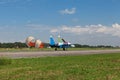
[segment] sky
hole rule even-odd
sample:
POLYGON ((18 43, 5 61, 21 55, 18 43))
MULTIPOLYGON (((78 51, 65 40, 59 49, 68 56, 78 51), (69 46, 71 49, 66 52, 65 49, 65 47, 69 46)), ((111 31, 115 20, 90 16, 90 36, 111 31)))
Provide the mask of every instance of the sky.
POLYGON ((57 41, 57 36, 60 35, 66 40, 72 43, 76 43, 86 45, 105 45, 120 46, 120 4, 119 6, 120 0, 0 0, 0 42, 25 42, 25 39, 29 36, 33 36, 35 39, 39 39, 44 42, 49 42, 49 36, 52 35, 54 36, 56 41, 57 41))

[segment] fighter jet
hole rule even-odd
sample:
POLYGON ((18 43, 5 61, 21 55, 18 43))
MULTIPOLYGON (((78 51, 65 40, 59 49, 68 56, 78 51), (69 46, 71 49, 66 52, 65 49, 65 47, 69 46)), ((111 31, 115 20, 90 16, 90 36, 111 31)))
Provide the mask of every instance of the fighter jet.
POLYGON ((64 52, 68 47, 75 47, 75 45, 71 44, 71 43, 66 41, 62 38, 61 38, 59 34, 58 39, 58 43, 55 43, 55 41, 53 37, 54 36, 50 36, 50 40, 49 44, 51 48, 55 48, 55 52, 57 49, 58 48, 63 48, 64 52))

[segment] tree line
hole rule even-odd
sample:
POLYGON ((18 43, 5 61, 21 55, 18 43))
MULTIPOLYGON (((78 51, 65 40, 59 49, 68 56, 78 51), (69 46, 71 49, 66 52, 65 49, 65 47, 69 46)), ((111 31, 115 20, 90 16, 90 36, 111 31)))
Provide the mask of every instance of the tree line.
MULTIPOLYGON (((108 45, 101 45, 93 46, 87 45, 75 44, 75 47, 78 48, 114 48, 114 46, 108 45)), ((118 46, 117 45, 117 47, 118 47, 118 46)))
POLYGON ((0 48, 26 48, 28 46, 24 43, 20 42, 15 42, 13 43, 0 43, 0 48))
MULTIPOLYGON (((0 48, 27 48, 27 47, 26 43, 19 42, 15 42, 13 43, 0 43, 0 48)), ((113 48, 113 46, 107 45, 108 46, 104 45, 99 45, 95 46, 85 45, 78 44, 74 44, 75 46, 75 48, 113 48)), ((44 43, 44 46, 46 49, 49 45, 49 43, 44 43)))

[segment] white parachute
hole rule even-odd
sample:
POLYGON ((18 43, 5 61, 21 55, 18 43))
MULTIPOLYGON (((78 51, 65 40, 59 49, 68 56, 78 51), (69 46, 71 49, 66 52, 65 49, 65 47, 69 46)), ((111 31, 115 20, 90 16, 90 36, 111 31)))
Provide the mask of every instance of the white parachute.
POLYGON ((35 46, 37 48, 43 48, 44 46, 45 45, 41 42, 43 41, 37 40, 36 39, 35 46))
POLYGON ((35 38, 31 36, 29 36, 26 40, 26 44, 29 48, 30 47, 43 48, 44 47, 44 43, 43 45, 42 41, 38 40, 35 40, 35 38))

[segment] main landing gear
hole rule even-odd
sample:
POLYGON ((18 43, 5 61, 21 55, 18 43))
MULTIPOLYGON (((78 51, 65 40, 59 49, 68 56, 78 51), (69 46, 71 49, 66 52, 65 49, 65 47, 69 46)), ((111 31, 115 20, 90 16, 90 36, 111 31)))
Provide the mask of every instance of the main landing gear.
POLYGON ((57 48, 55 48, 55 51, 57 51, 57 48))
POLYGON ((63 52, 64 51, 67 49, 63 48, 63 52))
MULTIPOLYGON (((63 48, 63 51, 66 51, 66 48, 63 48)), ((57 48, 55 48, 55 51, 57 51, 57 48)))

